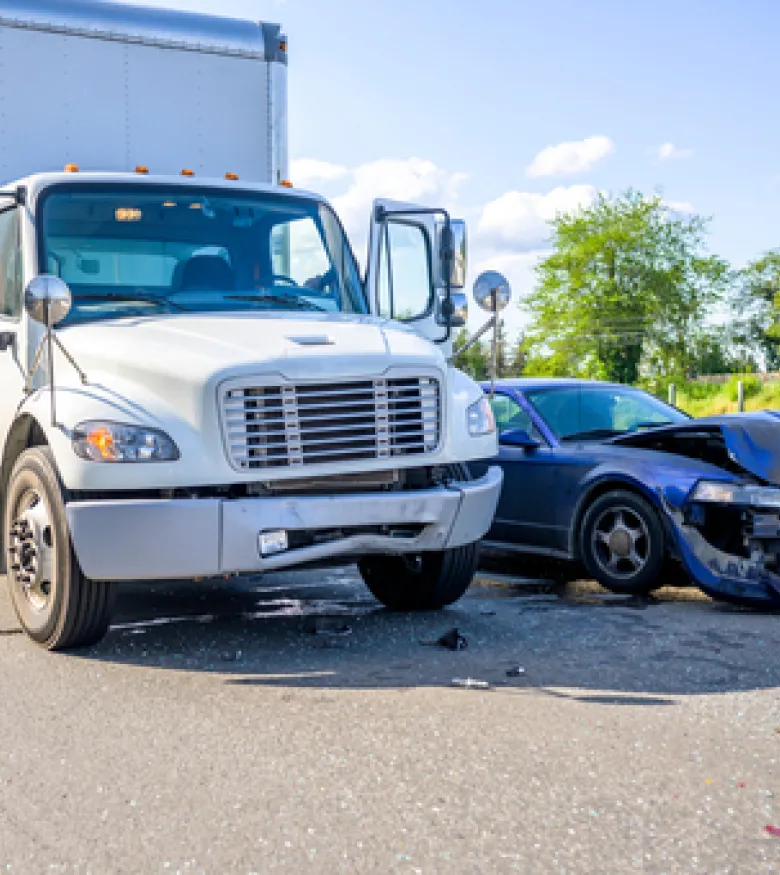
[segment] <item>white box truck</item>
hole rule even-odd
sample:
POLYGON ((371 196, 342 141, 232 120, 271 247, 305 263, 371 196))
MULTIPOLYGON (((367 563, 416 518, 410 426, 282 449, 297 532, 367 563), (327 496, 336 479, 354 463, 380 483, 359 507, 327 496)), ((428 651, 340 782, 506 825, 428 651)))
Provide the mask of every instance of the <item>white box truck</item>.
POLYGON ((98 642, 109 627, 114 589, 123 581, 218 578, 342 560, 355 561, 374 596, 395 609, 433 609, 454 602, 465 592, 475 572, 476 544, 491 524, 502 482, 499 468, 474 481, 463 463, 497 454, 494 418, 480 388, 451 365, 453 325, 462 324, 465 230, 442 210, 385 202, 374 205, 366 275, 362 275, 338 218, 323 197, 294 189, 287 180, 287 43, 278 26, 84 0, 0 0, 0 307, 0 561, 21 626, 32 639, 54 651, 98 642))

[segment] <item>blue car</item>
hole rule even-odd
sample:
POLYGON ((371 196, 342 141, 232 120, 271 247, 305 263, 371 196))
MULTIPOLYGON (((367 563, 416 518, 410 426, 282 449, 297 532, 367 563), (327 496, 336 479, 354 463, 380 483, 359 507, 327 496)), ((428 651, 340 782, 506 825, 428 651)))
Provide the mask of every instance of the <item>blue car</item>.
MULTIPOLYGON (((780 412, 767 412, 694 419, 637 388, 590 381, 539 379, 498 381, 491 401, 500 434, 499 462, 506 478, 494 524, 486 539, 487 548, 544 556, 584 565, 591 576, 613 592, 644 595, 664 585, 678 570, 712 597, 757 606, 780 607, 780 412)), ((472 465, 472 474, 481 474, 492 460, 472 465)))

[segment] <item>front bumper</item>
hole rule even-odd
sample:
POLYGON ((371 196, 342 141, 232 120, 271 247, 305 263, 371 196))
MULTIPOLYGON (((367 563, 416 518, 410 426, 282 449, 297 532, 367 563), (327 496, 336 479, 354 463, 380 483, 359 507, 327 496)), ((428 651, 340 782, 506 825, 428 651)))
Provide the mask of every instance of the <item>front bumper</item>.
POLYGON ((780 608, 780 577, 757 562, 723 552, 710 544, 696 528, 685 524, 681 513, 670 512, 673 533, 676 543, 677 553, 686 571, 697 586, 706 594, 715 599, 755 607, 780 608))
POLYGON ((76 555, 87 578, 104 581, 187 579, 238 573, 260 573, 328 559, 373 554, 402 554, 436 551, 470 544, 482 538, 492 524, 503 482, 502 470, 493 466, 482 479, 418 491, 374 493, 355 495, 286 497, 238 499, 129 500, 78 502, 67 504, 67 517, 76 555), (380 527, 423 526, 413 538, 371 533, 352 535, 266 557, 260 555, 259 533, 278 530, 312 533, 338 528, 353 529, 380 527))

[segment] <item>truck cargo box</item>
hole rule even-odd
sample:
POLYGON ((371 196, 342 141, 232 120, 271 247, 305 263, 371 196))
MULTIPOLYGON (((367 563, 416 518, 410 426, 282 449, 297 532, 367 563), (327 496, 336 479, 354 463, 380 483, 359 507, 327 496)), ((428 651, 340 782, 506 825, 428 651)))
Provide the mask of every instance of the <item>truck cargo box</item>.
POLYGON ((0 182, 48 171, 61 171, 66 163, 77 164, 82 170, 131 171, 141 164, 156 174, 177 174, 187 167, 199 176, 222 177, 229 171, 249 181, 275 183, 287 177, 286 41, 278 26, 158 9, 145 9, 96 0, 0 0, 0 117, 4 134, 0 142, 0 182))

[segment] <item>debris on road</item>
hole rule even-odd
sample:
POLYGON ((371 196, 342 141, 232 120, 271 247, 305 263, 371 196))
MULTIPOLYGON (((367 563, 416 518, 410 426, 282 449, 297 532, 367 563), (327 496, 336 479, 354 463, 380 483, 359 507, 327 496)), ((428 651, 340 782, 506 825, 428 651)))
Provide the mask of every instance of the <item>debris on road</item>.
POLYGON ((780 838, 780 828, 772 825, 767 825, 764 830, 771 836, 780 838))
POLYGON ((421 643, 426 646, 439 646, 454 651, 465 650, 468 646, 468 640, 461 634, 456 627, 443 635, 439 639, 432 641, 422 641, 421 643))
POLYGON ((469 678, 464 679, 458 678, 454 678, 451 685, 466 689, 491 690, 491 685, 486 681, 469 678))

